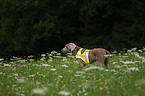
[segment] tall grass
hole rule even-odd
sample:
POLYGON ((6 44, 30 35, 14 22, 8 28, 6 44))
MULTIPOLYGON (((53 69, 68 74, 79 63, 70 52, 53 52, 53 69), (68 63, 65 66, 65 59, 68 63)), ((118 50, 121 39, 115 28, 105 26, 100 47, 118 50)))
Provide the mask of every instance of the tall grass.
POLYGON ((4 62, 3 59, 0 59, 0 95, 3 96, 55 96, 59 95, 80 96, 85 96, 83 95, 90 96, 144 96, 145 94, 145 76, 144 53, 142 52, 140 53, 136 52, 120 53, 113 56, 113 58, 110 58, 110 68, 108 69, 104 67, 105 68, 99 68, 95 63, 87 65, 81 70, 79 70, 78 66, 79 66, 75 60, 75 58, 69 54, 69 56, 65 57, 61 56, 60 53, 54 52, 50 53, 52 54, 47 54, 50 56, 49 59, 46 59, 46 55, 42 53, 42 57, 39 61, 38 59, 37 61, 33 59, 33 56, 29 56, 27 60, 21 58, 13 57, 9 63, 4 62))

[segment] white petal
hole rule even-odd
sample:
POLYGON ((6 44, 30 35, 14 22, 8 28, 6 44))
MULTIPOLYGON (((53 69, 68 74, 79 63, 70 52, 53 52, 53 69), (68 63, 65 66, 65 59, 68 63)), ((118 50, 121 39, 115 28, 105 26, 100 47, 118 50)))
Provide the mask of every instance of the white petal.
POLYGON ((62 91, 61 91, 57 94, 68 96, 66 95, 70 95, 70 92, 62 91))

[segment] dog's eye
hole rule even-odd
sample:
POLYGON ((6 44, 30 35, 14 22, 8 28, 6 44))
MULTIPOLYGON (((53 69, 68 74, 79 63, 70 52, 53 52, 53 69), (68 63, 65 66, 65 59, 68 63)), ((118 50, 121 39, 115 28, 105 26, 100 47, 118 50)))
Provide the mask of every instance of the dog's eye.
POLYGON ((66 47, 68 49, 69 49, 67 45, 66 47))
POLYGON ((71 51, 69 47, 67 45, 66 48, 70 51, 71 51))

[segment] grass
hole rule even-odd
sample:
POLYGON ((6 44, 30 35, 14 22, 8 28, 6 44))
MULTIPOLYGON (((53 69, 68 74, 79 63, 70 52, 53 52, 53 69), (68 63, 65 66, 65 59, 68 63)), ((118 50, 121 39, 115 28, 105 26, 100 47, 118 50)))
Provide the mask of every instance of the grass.
POLYGON ((95 64, 96 63, 85 66, 82 70, 79 70, 78 66, 79 66, 75 60, 76 59, 69 56, 66 58, 61 56, 57 56, 55 55, 60 55, 60 53, 56 53, 48 54, 52 57, 47 60, 46 60, 45 56, 43 53, 41 60, 33 60, 33 56, 27 58, 29 59, 25 60, 21 58, 12 58, 10 62, 8 63, 4 63, 2 59, 0 65, 0 96, 56 96, 60 95, 77 96, 85 96, 83 95, 90 96, 144 96, 145 94, 145 66, 143 61, 145 56, 143 53, 139 53, 135 52, 136 53, 126 53, 114 55, 113 58, 110 58, 110 67, 109 69, 105 68, 100 68, 95 64))

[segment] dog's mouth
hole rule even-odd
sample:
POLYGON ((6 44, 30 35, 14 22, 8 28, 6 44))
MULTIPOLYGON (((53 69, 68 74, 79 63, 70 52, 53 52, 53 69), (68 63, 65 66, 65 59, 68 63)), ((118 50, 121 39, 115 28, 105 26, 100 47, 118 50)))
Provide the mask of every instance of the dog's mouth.
POLYGON ((61 51, 64 53, 66 52, 62 49, 61 51))

